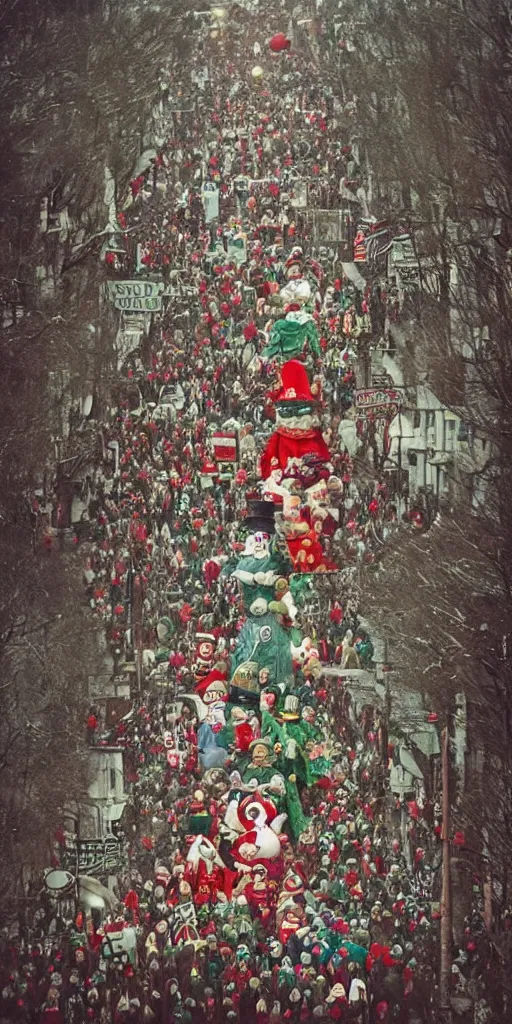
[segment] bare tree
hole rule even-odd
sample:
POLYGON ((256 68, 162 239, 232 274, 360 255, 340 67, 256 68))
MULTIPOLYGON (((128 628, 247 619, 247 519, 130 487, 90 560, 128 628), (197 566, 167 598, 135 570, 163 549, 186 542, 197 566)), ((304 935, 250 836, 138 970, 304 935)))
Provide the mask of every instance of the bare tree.
MULTIPOLYGON (((345 97, 355 97, 356 130, 368 154, 374 212, 396 229, 410 231, 419 263, 419 288, 404 298, 399 321, 400 333, 407 338, 407 382, 426 384, 462 421, 465 436, 452 464, 450 493, 426 533, 401 532, 383 557, 380 569, 366 580, 365 610, 389 641, 390 656, 405 684, 418 687, 440 717, 453 715, 455 694, 462 691, 467 697, 470 751, 467 789, 456 810, 457 821, 477 855, 477 865, 492 864, 495 907, 494 927, 498 929, 509 900, 511 780, 510 747, 510 623, 512 619, 512 519, 510 515, 512 430, 512 385, 510 241, 511 117, 510 64, 512 33, 509 4, 504 0, 490 6, 481 0, 424 2, 363 2, 343 4, 343 22, 335 39, 323 55, 326 76, 341 83, 345 97)), ((370 270, 377 280, 385 274, 383 264, 370 270)), ((393 338, 393 323, 385 322, 384 338, 393 338)), ((338 9, 335 3, 329 9, 334 21, 338 9)))
POLYGON ((3 839, 0 921, 6 923, 25 898, 29 875, 49 864, 51 838, 66 805, 81 799, 87 786, 85 735, 89 676, 95 676, 98 656, 93 622, 84 603, 80 555, 63 548, 47 505, 58 502, 57 464, 67 454, 96 458, 97 432, 69 415, 86 382, 99 382, 109 356, 100 291, 105 273, 99 259, 105 241, 116 228, 105 195, 107 167, 114 185, 113 201, 119 210, 125 201, 155 99, 167 89, 167 63, 179 44, 185 60, 188 52, 182 13, 174 2, 157 12, 141 1, 120 5, 90 0, 35 2, 31 0, 4 0, 0 4, 0 113, 2 190, 0 228, 0 356, 3 390, 0 414, 0 560, 2 583, 0 602, 0 817, 3 839))

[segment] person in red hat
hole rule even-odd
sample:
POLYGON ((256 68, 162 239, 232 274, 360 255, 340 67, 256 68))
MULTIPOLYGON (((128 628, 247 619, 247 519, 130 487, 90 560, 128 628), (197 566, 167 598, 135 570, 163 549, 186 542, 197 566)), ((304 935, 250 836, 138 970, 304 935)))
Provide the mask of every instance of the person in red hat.
POLYGON ((225 706, 228 700, 228 687, 225 674, 217 670, 213 670, 196 685, 195 691, 200 698, 207 709, 206 721, 213 727, 223 728, 226 724, 225 713, 225 706))

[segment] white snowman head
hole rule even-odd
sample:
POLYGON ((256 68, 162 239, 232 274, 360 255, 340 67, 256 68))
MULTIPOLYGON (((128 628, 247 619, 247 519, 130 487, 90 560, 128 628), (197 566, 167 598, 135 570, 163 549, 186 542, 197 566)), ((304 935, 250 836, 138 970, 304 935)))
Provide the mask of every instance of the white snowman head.
POLYGON ((256 531, 252 536, 252 552, 253 556, 259 559, 264 559, 269 555, 270 543, 270 534, 263 531, 256 531))

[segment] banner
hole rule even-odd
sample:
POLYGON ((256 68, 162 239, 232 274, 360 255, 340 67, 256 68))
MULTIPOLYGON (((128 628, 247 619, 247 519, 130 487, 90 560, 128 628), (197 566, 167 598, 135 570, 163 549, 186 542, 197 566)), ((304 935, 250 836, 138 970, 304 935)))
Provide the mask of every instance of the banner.
POLYGON ((110 281, 107 286, 109 297, 115 308, 131 312, 152 312, 159 311, 162 307, 162 296, 164 289, 164 281, 110 281))
POLYGON ((137 933, 135 927, 125 924, 117 926, 114 924, 105 927, 105 933, 101 942, 101 957, 106 960, 109 965, 116 966, 123 966, 129 963, 133 966, 136 966, 137 960, 137 933))

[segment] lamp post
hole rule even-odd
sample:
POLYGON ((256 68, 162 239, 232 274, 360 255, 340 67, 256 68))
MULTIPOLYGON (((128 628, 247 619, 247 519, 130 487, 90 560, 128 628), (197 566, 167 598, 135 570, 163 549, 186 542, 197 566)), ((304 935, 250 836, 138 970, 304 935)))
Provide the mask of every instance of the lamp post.
POLYGON ((446 725, 441 735, 442 781, 442 885, 440 951, 440 970, 439 981, 441 1020, 446 1024, 451 1024, 452 1017, 450 1003, 450 983, 452 963, 452 912, 450 862, 450 804, 449 781, 449 731, 446 725))

